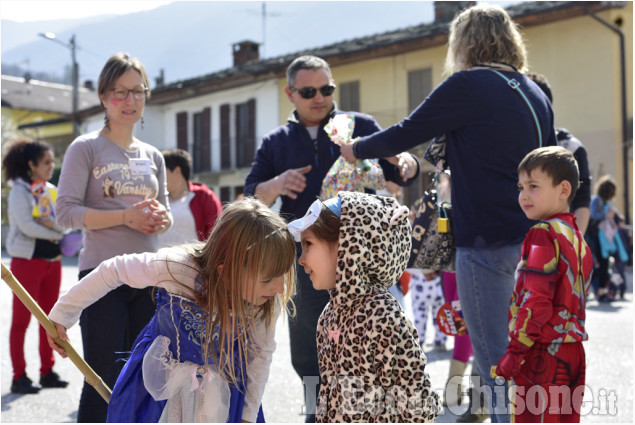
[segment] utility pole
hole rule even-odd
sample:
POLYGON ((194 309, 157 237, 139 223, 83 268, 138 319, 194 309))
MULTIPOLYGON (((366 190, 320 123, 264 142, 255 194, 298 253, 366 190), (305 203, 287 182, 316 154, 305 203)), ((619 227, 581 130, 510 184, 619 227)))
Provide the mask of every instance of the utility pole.
POLYGON ((72 66, 72 113, 73 135, 75 139, 79 134, 79 127, 77 115, 79 102, 79 67, 76 58, 76 47, 77 49, 75 33, 73 34, 68 44, 57 39, 54 33, 50 32, 40 33, 38 35, 44 38, 55 42, 71 50, 72 66))

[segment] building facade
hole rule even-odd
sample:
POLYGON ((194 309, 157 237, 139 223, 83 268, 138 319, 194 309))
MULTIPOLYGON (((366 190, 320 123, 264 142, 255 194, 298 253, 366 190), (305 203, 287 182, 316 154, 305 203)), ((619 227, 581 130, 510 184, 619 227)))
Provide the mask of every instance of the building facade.
MULTIPOLYGON (((373 115, 384 128, 406 117, 445 76, 443 72, 449 23, 458 9, 470 6, 473 2, 435 2, 435 18, 433 22, 368 36, 272 58, 259 59, 257 42, 243 41, 232 46, 234 67, 198 77, 154 87, 146 106, 143 126, 137 125, 135 136, 162 149, 181 147, 188 150, 194 158, 194 180, 206 182, 226 202, 234 199, 240 194, 254 154, 265 134, 285 121, 293 107, 284 93, 286 67, 297 56, 310 54, 322 57, 330 63, 336 84, 335 99, 340 109, 361 111, 373 115)), ((556 125, 567 128, 583 142, 587 149, 593 180, 608 172, 618 181, 617 207, 632 220, 632 120, 633 6, 631 2, 540 1, 519 3, 506 9, 519 25, 527 45, 530 70, 544 74, 553 88, 556 125)), ((81 110, 82 132, 100 128, 103 124, 103 113, 99 105, 81 110)), ((405 203, 416 199, 427 186, 429 165, 424 164, 421 180, 406 193, 405 203)), ((422 146, 412 152, 422 158, 422 146)))

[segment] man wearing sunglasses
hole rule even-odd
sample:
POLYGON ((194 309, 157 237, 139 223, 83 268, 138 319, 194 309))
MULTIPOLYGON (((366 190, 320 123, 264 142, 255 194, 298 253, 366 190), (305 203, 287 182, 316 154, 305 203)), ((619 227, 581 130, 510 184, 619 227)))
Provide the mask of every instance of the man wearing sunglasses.
MULTIPOLYGON (((284 91, 295 108, 288 118, 287 123, 265 135, 245 182, 244 195, 254 195, 268 205, 272 205, 280 195, 282 203, 280 213, 288 222, 303 217, 308 208, 318 197, 323 179, 340 154, 340 148, 329 139, 324 127, 333 116, 344 111, 338 111, 333 96, 336 87, 328 63, 322 59, 314 56, 302 56, 295 59, 287 68, 287 86, 284 91)), ((294 299, 297 315, 289 320, 291 358, 294 369, 305 385, 306 417, 307 422, 314 422, 316 396, 319 392, 319 374, 316 343, 316 330, 318 318, 329 300, 327 291, 316 291, 302 267, 297 267, 298 293, 294 299)), ((409 153, 402 153, 394 157, 379 160, 386 180, 403 186, 410 185, 419 173, 419 161, 409 153)), ((356 112, 346 112, 355 116, 355 127, 353 137, 368 135, 382 130, 372 116, 356 112)), ((302 251, 298 245, 298 257, 302 251)))

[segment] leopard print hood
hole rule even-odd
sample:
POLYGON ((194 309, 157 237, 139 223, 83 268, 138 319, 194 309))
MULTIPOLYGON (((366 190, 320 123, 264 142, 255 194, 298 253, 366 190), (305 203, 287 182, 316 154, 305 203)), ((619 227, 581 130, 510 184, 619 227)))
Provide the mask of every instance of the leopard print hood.
POLYGON ((340 192, 341 205, 340 228, 336 288, 331 291, 331 302, 336 305, 352 304, 355 298, 366 295, 380 287, 387 289, 397 283, 407 264, 411 247, 411 228, 408 218, 408 209, 397 202, 394 198, 354 192, 340 192))
POLYGON ((439 397, 433 389, 426 367, 427 360, 419 344, 416 330, 395 298, 387 289, 398 281, 406 266, 411 247, 411 233, 407 208, 401 206, 392 198, 360 193, 340 192, 341 208, 337 272, 335 288, 330 290, 331 299, 318 320, 316 336, 321 385, 317 403, 316 422, 379 422, 402 423, 434 421, 440 410, 439 397), (398 409, 385 408, 397 404, 403 406, 398 409))

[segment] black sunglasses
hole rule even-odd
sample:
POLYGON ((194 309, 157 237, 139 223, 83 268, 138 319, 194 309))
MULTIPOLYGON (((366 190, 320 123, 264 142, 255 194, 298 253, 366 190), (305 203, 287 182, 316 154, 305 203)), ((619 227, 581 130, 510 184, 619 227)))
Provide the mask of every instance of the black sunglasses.
POLYGON ((322 96, 326 97, 332 95, 336 87, 335 83, 329 85, 325 85, 317 89, 313 87, 306 87, 299 89, 294 88, 296 87, 290 87, 291 92, 298 92, 301 97, 305 99, 310 99, 314 98, 319 90, 322 96))

